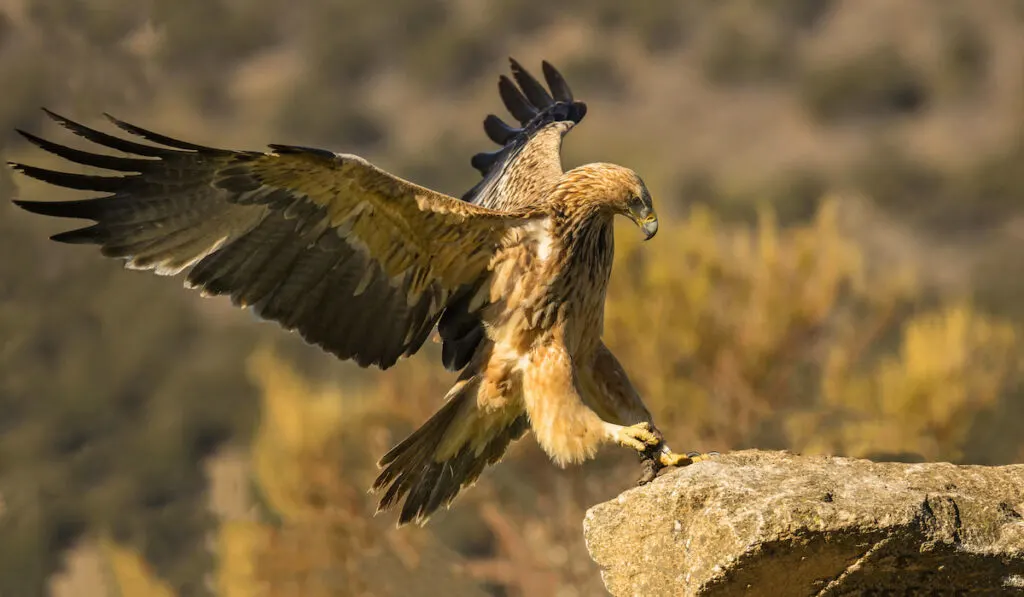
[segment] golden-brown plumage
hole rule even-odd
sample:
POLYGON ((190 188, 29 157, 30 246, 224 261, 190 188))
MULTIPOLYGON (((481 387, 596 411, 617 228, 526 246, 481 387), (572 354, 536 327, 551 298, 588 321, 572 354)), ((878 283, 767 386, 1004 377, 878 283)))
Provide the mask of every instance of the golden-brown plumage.
POLYGON ((382 459, 383 470, 374 487, 386 489, 382 509, 408 495, 400 518, 413 520, 429 516, 436 504, 429 498, 441 490, 455 490, 454 479, 472 482, 480 470, 472 469, 465 474, 455 464, 451 482, 444 474, 449 463, 461 461, 460 448, 482 455, 477 464, 497 457, 520 432, 524 414, 539 444, 558 465, 578 463, 594 456, 600 446, 613 441, 646 453, 661 451, 660 464, 679 464, 688 461, 666 450, 646 408, 617 360, 601 341, 605 295, 613 263, 613 216, 629 215, 650 225, 655 220, 645 185, 633 171, 610 164, 590 164, 565 172, 533 207, 546 215, 510 232, 492 260, 485 304, 479 314, 486 337, 477 347, 449 400, 445 410, 382 459))
POLYGON ((383 491, 382 510, 404 501, 398 521, 424 520, 502 456, 510 443, 532 428, 541 447, 560 465, 590 459, 603 443, 620 442, 668 466, 689 461, 668 451, 625 372, 601 340, 605 294, 613 262, 612 217, 626 214, 653 237, 658 225, 647 189, 634 171, 610 164, 589 164, 563 173, 559 156, 562 137, 586 114, 558 73, 545 62, 543 70, 552 94, 513 61, 514 83, 502 76, 498 88, 506 105, 523 126, 516 129, 489 115, 484 128, 502 149, 472 158, 484 178, 460 200, 405 182, 356 156, 294 146, 272 145, 270 153, 229 151, 178 141, 111 118, 117 127, 159 145, 137 144, 50 114, 78 136, 133 156, 118 157, 75 150, 22 132, 31 143, 73 162, 129 174, 122 176, 78 175, 13 164, 26 175, 64 187, 109 193, 97 199, 65 202, 17 201, 22 208, 45 215, 90 219, 94 225, 57 235, 55 241, 99 244, 104 255, 125 259, 129 267, 173 275, 188 268, 186 284, 212 295, 223 294, 342 358, 387 369, 399 358, 415 353, 436 324, 444 345, 443 364, 462 373, 437 414, 380 460, 383 468, 373 487, 383 491))

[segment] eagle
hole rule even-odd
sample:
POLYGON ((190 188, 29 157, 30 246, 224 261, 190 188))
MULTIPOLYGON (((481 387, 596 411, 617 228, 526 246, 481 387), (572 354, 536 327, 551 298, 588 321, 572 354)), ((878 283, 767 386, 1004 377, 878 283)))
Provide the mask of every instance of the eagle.
POLYGON ((268 151, 226 150, 179 140, 104 115, 128 137, 98 131, 47 110, 49 116, 72 133, 119 155, 79 150, 18 130, 31 144, 71 162, 114 172, 120 175, 70 173, 10 162, 22 174, 60 187, 103 194, 99 197, 66 201, 13 201, 24 210, 47 216, 90 220, 94 223, 50 237, 62 243, 99 245, 102 255, 125 260, 125 267, 173 276, 187 270, 184 284, 208 296, 228 295, 233 303, 277 323, 338 358, 384 369, 417 352, 436 328, 444 367, 459 374, 436 414, 382 457, 373 489, 381 493, 378 512, 401 505, 397 523, 422 522, 476 481, 486 467, 499 461, 512 442, 532 431, 541 448, 558 465, 582 463, 606 443, 619 444, 639 454, 646 467, 643 483, 664 467, 688 465, 709 455, 672 453, 622 366, 602 340, 605 295, 613 265, 613 219, 621 214, 636 224, 648 240, 658 232, 658 219, 646 184, 634 170, 608 163, 592 163, 563 171, 560 155, 563 137, 585 118, 586 104, 576 100, 562 75, 545 60, 542 66, 546 87, 512 58, 511 75, 498 77, 499 96, 519 126, 512 126, 493 114, 484 119, 485 134, 501 147, 470 159, 483 178, 461 197, 453 197, 404 180, 355 155, 302 146, 271 144, 268 151))

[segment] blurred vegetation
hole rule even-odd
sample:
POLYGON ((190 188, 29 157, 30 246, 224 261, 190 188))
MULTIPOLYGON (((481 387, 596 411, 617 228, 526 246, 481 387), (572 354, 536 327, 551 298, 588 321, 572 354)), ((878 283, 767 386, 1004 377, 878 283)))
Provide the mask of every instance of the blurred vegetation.
POLYGON ((964 162, 945 168, 928 162, 888 143, 879 144, 868 156, 854 166, 851 172, 852 181, 892 213, 908 219, 923 232, 947 237, 951 235, 967 237, 999 227, 1014 219, 1024 199, 1024 171, 1019 166, 1024 158, 1024 130, 1020 135, 999 146, 980 151, 964 162))
POLYGON ((826 202, 811 224, 781 231, 770 208, 762 208, 755 229, 723 227, 705 206, 697 205, 667 242, 674 244, 666 253, 648 254, 637 242, 620 243, 622 282, 610 289, 606 328, 609 345, 621 356, 628 371, 643 372, 634 382, 646 400, 657 405, 658 424, 675 430, 668 435, 701 444, 736 446, 750 443, 784 445, 787 439, 771 432, 797 408, 812 406, 824 373, 823 350, 830 347, 872 344, 894 322, 900 307, 913 295, 913 280, 894 271, 879 279, 867 280, 861 253, 837 228, 835 202, 826 202), (857 320, 856 334, 840 334, 839 325, 850 318, 857 320))
POLYGON ((913 455, 929 461, 956 461, 963 458, 963 449, 976 415, 997 403, 1000 397, 1020 381, 1019 372, 1021 361, 1017 332, 1009 323, 977 313, 969 305, 951 305, 937 312, 922 313, 905 323, 898 352, 880 356, 862 372, 855 362, 857 355, 845 346, 830 346, 822 389, 823 405, 787 421, 795 448, 814 452, 855 454, 876 458, 913 455))
MULTIPOLYGON (((544 57, 557 64, 592 111, 566 142, 566 166, 603 159, 632 166, 645 176, 663 215, 663 234, 648 244, 622 225, 605 333, 676 450, 775 447, 887 459, 1003 463, 1024 459, 1020 346, 1024 185, 1024 3, 993 0, 969 3, 836 2, 829 0, 702 0, 684 3, 411 1, 315 0, 297 10, 282 0, 0 0, 0 145, 8 157, 54 166, 18 140, 15 126, 65 139, 37 108, 42 104, 93 125, 103 110, 195 142, 256 149, 268 142, 309 144, 358 153, 407 178, 459 195, 476 180, 468 156, 486 147, 479 120, 500 107, 493 83, 511 53, 530 67, 544 57)), ((45 237, 68 227, 18 212, 6 199, 56 197, 49 188, 0 174, 0 358, 0 595, 457 595, 601 595, 601 581, 582 544, 580 526, 585 508, 630 486, 637 475, 635 457, 613 448, 586 466, 558 470, 528 438, 427 527, 396 530, 366 493, 379 456, 434 411, 453 377, 440 369, 437 346, 383 374, 340 363, 219 300, 204 300, 180 289, 180 282, 125 271, 88 250, 51 244, 45 237)))

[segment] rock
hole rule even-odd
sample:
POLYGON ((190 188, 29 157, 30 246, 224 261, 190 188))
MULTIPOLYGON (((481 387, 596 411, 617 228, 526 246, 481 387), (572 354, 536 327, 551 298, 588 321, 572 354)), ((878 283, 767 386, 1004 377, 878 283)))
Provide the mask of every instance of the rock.
POLYGON ((614 596, 713 595, 777 596, 889 594, 904 595, 935 594, 1024 595, 1024 466, 957 466, 946 463, 882 463, 845 458, 800 456, 785 452, 740 451, 667 473, 649 484, 626 491, 616 499, 590 508, 584 520, 585 539, 592 557, 601 567, 605 585, 614 596))

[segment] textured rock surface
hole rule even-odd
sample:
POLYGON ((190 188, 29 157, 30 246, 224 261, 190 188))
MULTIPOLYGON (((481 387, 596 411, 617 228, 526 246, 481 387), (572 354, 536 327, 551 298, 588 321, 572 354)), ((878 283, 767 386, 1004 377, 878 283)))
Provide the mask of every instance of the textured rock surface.
POLYGON ((783 596, 889 594, 901 595, 934 594, 1024 595, 1024 465, 997 467, 886 463, 831 457, 805 457, 782 452, 743 451, 729 454, 670 473, 588 510, 583 527, 591 555, 602 568, 605 585, 615 596, 710 595, 783 596))

